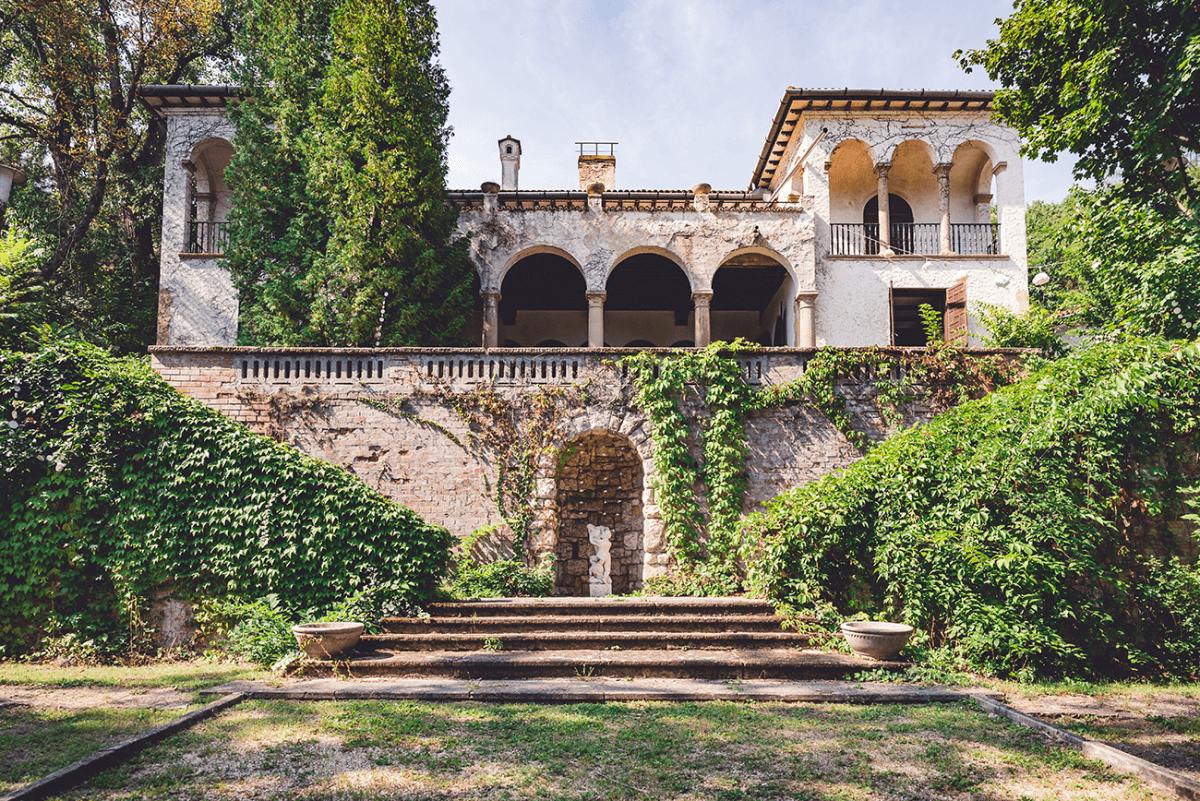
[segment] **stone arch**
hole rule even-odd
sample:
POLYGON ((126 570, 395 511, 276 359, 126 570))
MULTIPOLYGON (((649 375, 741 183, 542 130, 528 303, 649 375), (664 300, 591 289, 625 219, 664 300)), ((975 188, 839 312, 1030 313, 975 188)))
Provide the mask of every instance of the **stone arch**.
POLYGON ((606 344, 613 346, 650 342, 655 346, 663 347, 694 334, 694 308, 695 286, 692 275, 682 265, 678 258, 663 249, 647 247, 630 250, 608 274, 605 286, 604 321, 604 336, 606 344))
POLYGON ((232 193, 225 179, 225 172, 232 160, 234 153, 232 142, 222 137, 207 137, 193 146, 184 165, 187 172, 185 206, 186 236, 185 250, 194 253, 222 253, 227 242, 226 224, 232 205, 232 193))
POLYGON ((861 139, 847 138, 839 142, 830 152, 828 159, 829 222, 836 224, 861 224, 861 205, 877 190, 877 178, 875 172, 876 159, 870 145, 861 139))
POLYGON ((700 288, 698 280, 684 260, 677 254, 666 248, 648 245, 631 248, 612 261, 608 268, 606 279, 624 262, 636 256, 643 255, 656 255, 673 262, 682 272, 689 284, 690 288, 694 291, 700 288))
POLYGON ((587 323, 586 279, 577 261, 561 249, 547 246, 537 246, 525 249, 506 266, 499 284, 500 299, 498 305, 498 337, 504 341, 515 341, 524 346, 561 347, 586 339, 587 323))
POLYGON ((522 249, 516 252, 503 262, 500 268, 492 278, 493 284, 490 288, 494 291, 499 291, 508 272, 517 264, 530 256, 548 254, 560 257, 573 265, 586 280, 585 271, 580 261, 569 252, 557 246, 546 244, 537 244, 522 249))
POLYGON ((596 428, 577 436, 566 444, 558 458, 555 479, 555 500, 557 527, 555 543, 555 595, 627 594, 642 587, 645 559, 643 509, 644 478, 640 454, 630 439, 608 429, 596 428), (609 583, 606 587, 601 580, 589 579, 589 561, 600 549, 589 540, 589 525, 603 527, 610 531, 607 572, 609 583))
POLYGON ((880 155, 879 162, 894 164, 897 151, 903 149, 915 149, 928 158, 931 164, 936 164, 939 160, 937 151, 933 144, 925 138, 917 137, 908 137, 884 144, 880 155))
POLYGON ((737 248, 726 257, 712 275, 711 325, 713 339, 729 341, 739 337, 768 346, 795 345, 794 316, 797 281, 786 259, 772 249, 759 246, 737 248))

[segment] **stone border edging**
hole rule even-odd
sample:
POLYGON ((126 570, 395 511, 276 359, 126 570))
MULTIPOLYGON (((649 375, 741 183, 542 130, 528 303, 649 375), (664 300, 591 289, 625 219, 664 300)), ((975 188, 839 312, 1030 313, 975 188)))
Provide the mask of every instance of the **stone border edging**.
POLYGON ((873 704, 884 703, 951 703, 966 700, 966 695, 955 689, 828 680, 608 679, 602 677, 589 679, 558 678, 499 680, 441 679, 352 680, 320 679, 293 682, 281 686, 259 681, 237 681, 201 692, 212 694, 237 691, 249 698, 304 701, 349 700, 412 700, 436 702, 470 701, 488 703, 528 703, 549 704, 645 701, 689 702, 702 701, 757 701, 873 704))
POLYGON ((1200 801, 1200 783, 1181 774, 1107 744, 1089 739, 1016 710, 983 694, 969 693, 965 695, 973 700, 986 712, 1000 716, 1021 726, 1032 729, 1054 740, 1077 749, 1086 757, 1099 761, 1121 773, 1130 774, 1191 801, 1200 801))
POLYGON ((188 728, 233 706, 245 699, 246 695, 237 692, 224 695, 220 698, 169 722, 159 725, 103 748, 76 762, 1 797, 0 801, 32 801, 46 798, 69 789, 91 778, 106 769, 121 763, 143 749, 173 734, 188 728))

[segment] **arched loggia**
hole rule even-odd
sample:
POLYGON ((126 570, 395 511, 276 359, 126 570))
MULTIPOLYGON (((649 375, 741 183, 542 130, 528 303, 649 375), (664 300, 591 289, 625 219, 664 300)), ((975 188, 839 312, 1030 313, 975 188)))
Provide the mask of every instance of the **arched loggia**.
POLYGON ((542 252, 527 256, 514 263, 504 276, 499 307, 499 341, 524 346, 560 347, 566 344, 574 345, 587 340, 587 309, 585 280, 579 269, 562 255, 542 252))
POLYGON ((658 347, 666 347, 676 342, 694 339, 693 300, 691 284, 681 267, 669 258, 656 253, 640 253, 624 259, 613 269, 607 280, 604 307, 604 338, 607 345, 622 346, 637 342, 639 346, 647 342, 658 347))
POLYGON ((770 256, 748 253, 729 259, 714 274, 711 313, 712 336, 714 340, 731 341, 738 337, 767 346, 781 346, 793 344, 793 299, 795 292, 787 269, 770 256))

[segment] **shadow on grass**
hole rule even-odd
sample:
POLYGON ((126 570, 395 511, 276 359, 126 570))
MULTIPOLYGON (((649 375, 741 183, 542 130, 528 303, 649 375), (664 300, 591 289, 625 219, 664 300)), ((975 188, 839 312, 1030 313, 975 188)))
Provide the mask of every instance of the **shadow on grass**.
POLYGON ((874 706, 695 703, 580 704, 560 706, 354 702, 271 702, 249 702, 101 776, 76 798, 258 798, 555 799, 759 799, 966 798, 987 801, 1029 796, 1071 799, 1155 798, 1103 767, 966 706, 874 706))

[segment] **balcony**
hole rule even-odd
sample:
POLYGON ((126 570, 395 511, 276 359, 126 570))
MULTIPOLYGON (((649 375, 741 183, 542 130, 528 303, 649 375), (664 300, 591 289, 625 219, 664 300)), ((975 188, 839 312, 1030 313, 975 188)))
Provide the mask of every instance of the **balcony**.
MULTIPOLYGON (((940 223, 894 223, 889 226, 891 250, 897 255, 938 255, 942 253, 940 242, 940 223)), ((830 255, 841 256, 852 255, 873 256, 879 255, 879 224, 832 223, 830 255)), ((999 223, 953 223, 950 227, 951 250, 955 255, 999 255, 999 223)))
POLYGON ((219 256, 224 254, 229 241, 228 223, 224 221, 191 221, 188 225, 188 237, 184 252, 188 254, 211 256, 219 256))

